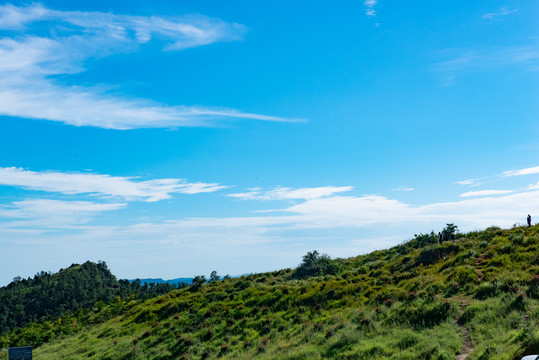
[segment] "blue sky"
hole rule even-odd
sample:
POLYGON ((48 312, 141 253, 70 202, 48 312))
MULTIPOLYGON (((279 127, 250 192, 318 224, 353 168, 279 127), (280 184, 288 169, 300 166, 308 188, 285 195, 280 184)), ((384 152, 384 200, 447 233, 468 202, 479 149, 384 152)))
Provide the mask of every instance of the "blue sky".
POLYGON ((464 231, 525 222, 526 215, 539 216, 539 75, 539 3, 527 1, 419 1, 413 3, 383 0, 327 2, 243 1, 131 1, 58 2, 0 2, 0 281, 3 286, 16 276, 31 276, 41 270, 56 271, 75 262, 105 260, 114 273, 123 278, 150 277, 170 278, 218 271, 222 275, 265 271, 295 266, 306 252, 315 249, 335 257, 348 257, 401 243, 419 232, 439 231, 447 223, 455 223, 464 231))

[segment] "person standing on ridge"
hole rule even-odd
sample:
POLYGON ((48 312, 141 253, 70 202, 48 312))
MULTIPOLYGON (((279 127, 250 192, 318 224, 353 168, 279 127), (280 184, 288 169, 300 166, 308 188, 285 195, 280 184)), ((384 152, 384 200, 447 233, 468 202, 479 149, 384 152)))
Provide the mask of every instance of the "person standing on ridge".
POLYGON ((443 236, 441 232, 439 232, 438 235, 438 244, 440 245, 443 241, 443 236))
POLYGON ((527 219, 528 228, 529 227, 531 227, 531 215, 528 214, 527 219))

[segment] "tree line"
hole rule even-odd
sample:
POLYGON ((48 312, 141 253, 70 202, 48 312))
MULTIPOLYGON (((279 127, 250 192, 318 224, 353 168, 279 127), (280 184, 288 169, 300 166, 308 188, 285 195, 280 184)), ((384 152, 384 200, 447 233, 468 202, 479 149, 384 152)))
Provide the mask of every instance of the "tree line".
MULTIPOLYGON (((110 302, 118 298, 123 300, 136 299, 145 299, 169 292, 177 286, 166 283, 142 285, 140 281, 118 280, 110 271, 103 260, 96 263, 88 261, 82 264, 72 264, 68 269, 61 269, 57 274, 41 271, 32 278, 24 278, 16 277, 9 285, 0 288, 0 335, 30 323, 54 319, 67 313, 73 313, 80 309, 92 307, 97 301, 110 302)), ((180 287, 185 285, 180 283, 180 287)))

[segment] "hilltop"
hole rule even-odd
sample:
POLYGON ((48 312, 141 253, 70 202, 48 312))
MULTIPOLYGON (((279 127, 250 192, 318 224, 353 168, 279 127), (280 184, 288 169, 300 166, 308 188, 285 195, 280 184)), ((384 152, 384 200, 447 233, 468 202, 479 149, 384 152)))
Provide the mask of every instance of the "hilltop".
POLYGON ((467 359, 516 359, 523 354, 539 351, 539 226, 528 228, 521 227, 504 230, 494 227, 481 231, 457 235, 454 240, 438 245, 434 233, 417 235, 412 240, 392 248, 346 259, 333 259, 315 252, 308 253, 298 268, 206 282, 197 276, 191 285, 148 300, 116 299, 110 303, 99 303, 83 314, 62 316, 54 322, 33 324, 0 337, 0 347, 34 344, 36 359, 189 359, 223 358, 238 359, 258 358, 267 359, 452 359, 470 352, 467 359), (43 332, 51 336, 43 341, 43 332))

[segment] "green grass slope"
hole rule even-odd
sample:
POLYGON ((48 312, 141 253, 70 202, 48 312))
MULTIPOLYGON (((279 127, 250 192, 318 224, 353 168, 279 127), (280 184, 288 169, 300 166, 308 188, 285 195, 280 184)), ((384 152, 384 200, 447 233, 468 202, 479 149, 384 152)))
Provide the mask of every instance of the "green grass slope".
POLYGON ((83 315, 60 318, 47 324, 34 324, 0 337, 0 359, 6 359, 6 346, 34 344, 38 346, 34 351, 35 359, 254 359, 455 359, 458 353, 473 350, 466 359, 515 359, 524 354, 539 351, 539 226, 506 230, 495 228, 459 235, 455 241, 437 245, 432 235, 418 235, 414 240, 390 249, 352 258, 332 260, 323 258, 308 272, 300 266, 301 274, 289 269, 194 285, 145 301, 117 301, 109 304, 99 303, 83 315), (52 335, 45 344, 38 336, 47 331, 52 335))

